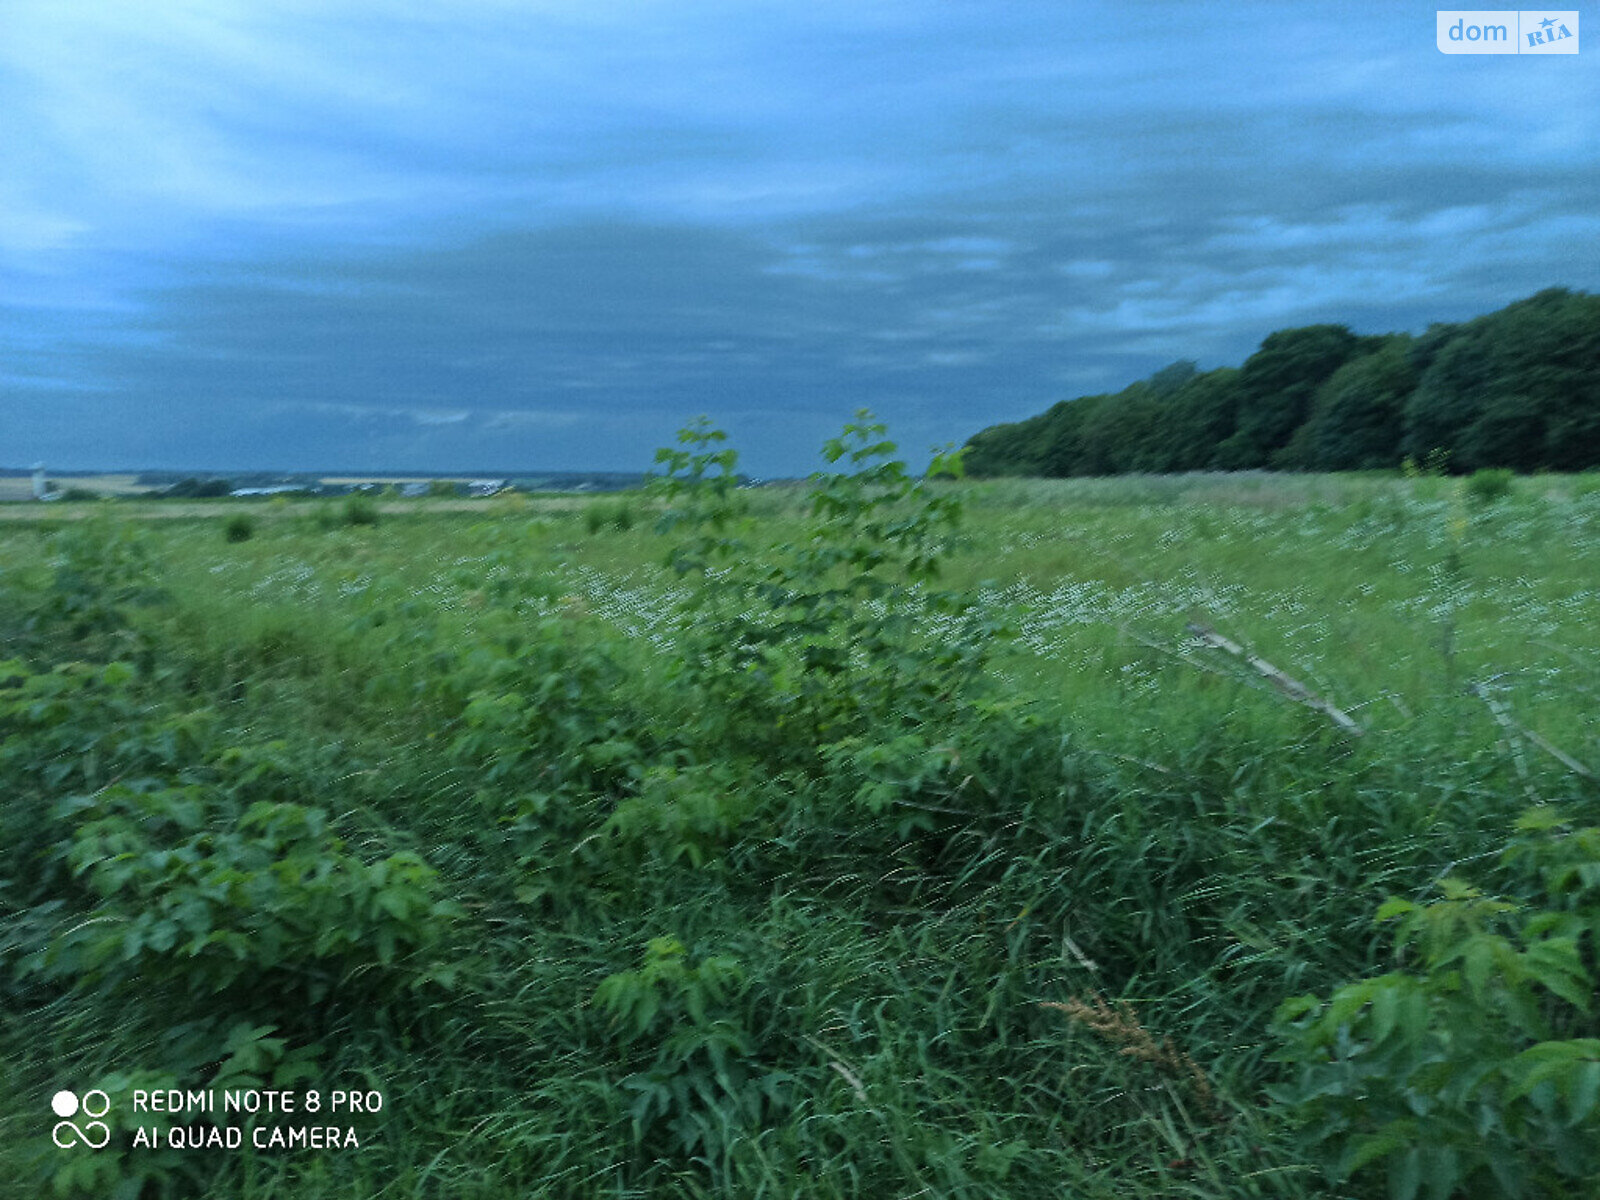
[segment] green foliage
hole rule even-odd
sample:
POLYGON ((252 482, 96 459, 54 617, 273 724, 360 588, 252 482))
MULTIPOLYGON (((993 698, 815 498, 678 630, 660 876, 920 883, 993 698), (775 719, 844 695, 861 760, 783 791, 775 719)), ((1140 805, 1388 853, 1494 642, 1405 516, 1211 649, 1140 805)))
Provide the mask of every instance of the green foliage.
POLYGON ((1600 431, 1600 297, 1553 288, 1452 329, 1439 342, 1406 405, 1407 444, 1415 454, 1437 445, 1451 447, 1460 468, 1504 467, 1528 472, 1542 466, 1566 471, 1592 465, 1600 431))
POLYGON ((212 1111, 193 1124, 165 1111, 136 1112, 128 1101, 136 1089, 149 1093, 212 1090, 219 1099, 224 1091, 269 1088, 289 1091, 319 1079, 320 1044, 292 1047, 273 1025, 223 1021, 181 1026, 164 1040, 161 1067, 120 1067, 94 1079, 94 1084, 114 1100, 105 1120, 111 1135, 106 1149, 95 1151, 80 1145, 41 1156, 37 1195, 48 1185, 54 1196, 88 1197, 205 1194, 208 1182, 203 1153, 168 1147, 169 1130, 202 1134, 207 1126, 228 1124, 222 1111, 212 1111), (132 1148, 133 1137, 138 1129, 155 1136, 155 1148, 132 1148))
POLYGON ((1219 469, 1229 471, 1263 468, 1330 470, 1389 468, 1439 450, 1467 470, 1483 467, 1572 470, 1595 464, 1600 442, 1600 297, 1551 289, 1462 325, 1435 325, 1423 336, 1358 337, 1341 325, 1321 325, 1273 332, 1239 370, 1196 373, 1191 362, 1175 364, 1113 395, 1082 396, 1023 422, 983 429, 968 442, 968 465, 973 474, 1064 476, 1219 469))
POLYGON ((616 1037, 627 1052, 624 1062, 640 1062, 642 1068, 622 1078, 617 1085, 632 1096, 630 1112, 636 1142, 646 1142, 658 1129, 666 1134, 677 1151, 714 1161, 740 1139, 750 1136, 792 1103, 792 1075, 760 1063, 757 1041, 740 1020, 737 1003, 745 988, 745 974, 737 961, 727 956, 709 956, 691 966, 684 944, 675 937, 656 937, 648 943, 641 967, 608 976, 595 991, 595 1003, 609 1018, 616 1037))
MULTIPOLYGON (((1452 1149, 1463 1172, 1485 1146, 1545 1193, 1586 1195, 1560 1139, 1589 1152, 1593 1017, 1596 834, 1560 823, 1528 824, 1478 896, 1456 888, 1381 927, 1418 919, 1399 961, 1382 963, 1368 912, 1492 858, 1531 791, 1579 812, 1592 784, 1597 636, 1582 607, 1595 573, 1599 510, 1582 479, 1521 479, 1517 503, 1468 519, 1462 490, 1447 478, 1232 476, 969 484, 908 477, 866 419, 828 447, 834 464, 809 487, 742 488, 733 455, 706 425, 675 446, 660 490, 679 572, 645 560, 639 537, 587 537, 567 497, 458 511, 416 505, 371 539, 286 520, 241 556, 208 520, 150 523, 117 618, 145 654, 107 662, 122 634, 82 637, 42 615, 55 586, 60 509, 0 526, 0 629, 15 641, 0 666, 0 1061, 0 1195, 334 1197, 392 1194, 499 1198, 512 1180, 550 1196, 1309 1197, 1380 1194, 1412 1145, 1452 1149), (251 1086, 374 1086, 390 1101, 353 1155, 130 1151, 131 1106, 113 1109, 115 1148, 58 1152, 40 1101, 57 1088, 251 1086), (1313 1007, 1285 1015, 1290 1073, 1320 1071, 1318 1096, 1264 1103, 1270 1018, 1287 994, 1340 998, 1341 984, 1384 979, 1348 1022, 1350 1046, 1292 1050, 1313 1007), (1255 668, 1185 640, 1184 621, 1206 619, 1363 723, 1361 740, 1269 689, 1255 668), (1418 1033, 1422 1068, 1372 1030, 1385 992, 1418 1033), (1321 1178, 1357 1143, 1377 1157, 1340 1188, 1321 1178), (1360 1140, 1413 1120, 1418 1139, 1393 1153, 1360 1140), (1454 680, 1430 637, 1443 616, 1454 632, 1454 680)), ((1177 367, 1127 397, 1164 415, 1134 447, 1095 406, 1095 454, 1196 464, 1177 443, 1228 427, 1237 374, 1177 367)), ((1482 1167, 1457 1192, 1493 1194, 1482 1167)))
POLYGON ((1441 881, 1442 899, 1424 904, 1394 898, 1377 910, 1378 921, 1394 921, 1396 956, 1415 957, 1415 966, 1343 986, 1325 1002, 1309 995, 1285 1002, 1278 1014, 1280 1034, 1288 1043, 1278 1058, 1299 1067, 1296 1081, 1270 1092, 1299 1121, 1334 1173, 1342 1177, 1386 1167, 1391 1197, 1569 1195, 1577 1180, 1600 1178, 1600 1028, 1592 1010, 1600 932, 1600 828, 1568 829, 1557 814, 1538 810, 1519 823, 1523 835, 1504 855, 1511 865, 1535 872, 1544 887, 1537 908, 1492 898, 1453 878, 1441 881))
POLYGON ((1307 426, 1309 465, 1328 470, 1355 470, 1392 467, 1403 436, 1403 402, 1416 385, 1417 375, 1409 353, 1409 339, 1401 335, 1387 338, 1380 350, 1348 360, 1318 389, 1307 426))
POLYGON ((221 993, 244 983, 319 1000, 348 972, 395 963, 399 958, 438 946, 459 910, 439 895, 437 874, 415 854, 404 852, 365 863, 329 832, 326 812, 297 804, 257 802, 234 820, 217 820, 201 787, 138 788, 117 784, 89 796, 67 796, 53 816, 73 829, 70 845, 61 847, 66 865, 89 889, 95 904, 70 930, 54 940, 40 966, 49 974, 92 986, 173 981, 194 993, 221 993))
POLYGON ((1307 466, 1311 463, 1284 463, 1280 458, 1310 414, 1316 392, 1335 371, 1364 349, 1362 341, 1341 325, 1318 325, 1274 332, 1267 337, 1239 371, 1238 429, 1218 449, 1218 465, 1231 469, 1261 467, 1271 465, 1307 466))
MULTIPOLYGON (((931 589, 961 509, 949 488, 911 477, 880 424, 864 411, 823 449, 828 461, 851 468, 814 476, 807 503, 808 537, 752 555, 734 532, 738 512, 732 488, 736 458, 731 450, 712 450, 724 436, 703 426, 686 429, 679 439, 692 450, 659 452, 669 471, 662 490, 669 503, 662 528, 686 527, 694 532, 675 547, 669 561, 680 574, 698 574, 681 663, 685 678, 711 699, 710 709, 734 743, 787 758, 876 727, 919 724, 959 705, 959 696, 976 684, 998 622, 975 613, 959 595, 931 589)), ((932 475, 959 473, 959 457, 939 454, 929 469, 932 475)))
POLYGON ((663 1026, 671 1027, 685 1018, 697 1026, 707 1026, 712 1012, 731 998, 743 984, 744 976, 735 960, 724 957, 707 957, 697 966, 689 967, 685 946, 675 937, 658 937, 649 942, 640 968, 611 975, 596 988, 595 1002, 612 1020, 625 1044, 632 1042, 663 1026))
POLYGON ((0 692, 0 777, 31 774, 38 790, 29 800, 49 814, 11 832, 7 870, 14 902, 33 901, 40 939, 12 944, 23 976, 35 972, 85 989, 134 987, 171 981, 196 994, 221 993, 240 984, 321 998, 342 974, 437 946, 458 910, 439 894, 437 873, 409 851, 369 860, 352 855, 331 831, 326 811, 279 798, 287 791, 280 747, 214 747, 214 725, 198 713, 149 722, 139 703, 134 672, 119 663, 94 672, 69 666, 43 675, 9 663, 13 687, 0 692), (49 915, 65 899, 71 927, 44 935, 49 915))
POLYGON ((673 547, 668 564, 679 574, 702 573, 742 552, 742 543, 727 536, 733 520, 739 515, 739 507, 734 501, 734 489, 737 485, 737 450, 721 445, 727 441, 726 433, 712 426, 708 417, 702 416, 677 433, 678 446, 657 449, 654 462, 665 470, 651 487, 665 505, 657 529, 663 535, 682 525, 694 535, 673 547))
POLYGON ((332 1012, 358 998, 391 1005, 417 987, 448 985, 453 970, 442 958, 462 911, 444 895, 437 871, 411 851, 353 850, 335 834, 327 811, 290 800, 310 787, 304 767, 283 742, 243 746, 224 736, 214 713, 169 709, 155 680, 117 662, 99 668, 72 662, 47 671, 12 662, 0 664, 0 783, 9 799, 0 809, 0 1005, 63 1017, 34 1021, 34 1036, 74 1038, 76 1028, 94 1031, 95 1046, 76 1052, 102 1064, 75 1069, 80 1088, 93 1078, 118 1097, 112 1123, 117 1145, 107 1152, 30 1155, 17 1177, 50 1180, 61 1195, 137 1195, 143 1187, 200 1195, 206 1170, 192 1155, 128 1150, 134 1118, 122 1089, 136 1086, 215 1087, 290 1086, 316 1076, 314 1047, 272 1036, 274 1021, 305 1031, 308 1012, 332 1012))
POLYGON ((701 868, 732 841, 752 805, 747 784, 722 765, 709 764, 689 767, 662 766, 645 769, 637 794, 623 799, 605 823, 605 831, 618 845, 626 847, 632 859, 655 858, 668 864, 681 861, 694 868, 701 868))
POLYGON ((367 494, 354 492, 346 496, 340 506, 339 513, 340 522, 348 526, 373 526, 378 523, 380 514, 376 502, 367 494))
POLYGON ((238 543, 250 540, 254 535, 257 523, 252 515, 243 513, 236 513, 229 516, 224 524, 224 534, 225 540, 231 543, 238 543))
POLYGON ((953 746, 931 744, 924 732, 908 732, 886 739, 851 736, 821 748, 821 757, 835 785, 845 790, 864 818, 890 819, 895 838, 902 840, 935 826, 940 804, 949 804, 959 790, 960 755, 953 746))
POLYGON ((626 499, 613 502, 601 501, 592 501, 584 508, 584 523, 586 531, 592 536, 608 528, 620 532, 626 532, 632 529, 635 523, 635 511, 626 499))
POLYGON ((1437 479, 1445 477, 1449 472, 1450 451, 1440 446, 1434 446, 1420 463, 1413 455, 1407 455, 1402 461, 1401 468, 1403 477, 1408 480, 1437 479))
POLYGON ((1514 474, 1511 470, 1502 468, 1480 468, 1464 480, 1462 484, 1467 501, 1476 507, 1483 507, 1505 498, 1512 493, 1514 474))
POLYGON ((106 637, 126 633, 131 623, 133 609, 158 599, 162 593, 149 582, 149 541, 134 523, 115 520, 107 514, 98 515, 72 524, 53 539, 54 567, 51 585, 38 612, 42 621, 76 639, 99 637, 104 645, 106 637))
POLYGON ((463 705, 448 753, 454 761, 479 768, 486 783, 508 782, 553 793, 587 790, 627 775, 628 754, 620 752, 619 739, 629 730, 625 711, 614 698, 624 674, 605 649, 585 639, 583 629, 571 617, 551 617, 529 627, 513 646, 500 649, 480 648, 454 674, 432 682, 433 689, 449 702, 463 705))

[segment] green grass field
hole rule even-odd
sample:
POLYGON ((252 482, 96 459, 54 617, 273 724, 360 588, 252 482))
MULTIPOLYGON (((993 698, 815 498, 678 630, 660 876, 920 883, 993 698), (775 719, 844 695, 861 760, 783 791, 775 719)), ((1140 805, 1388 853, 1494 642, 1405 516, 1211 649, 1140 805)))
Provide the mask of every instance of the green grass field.
POLYGON ((832 523, 809 521, 802 489, 687 496, 726 523, 655 529, 667 500, 627 494, 549 510, 504 497, 470 511, 385 512, 369 523, 306 502, 265 506, 147 524, 106 505, 80 523, 55 510, 0 526, 0 1053, 0 1195, 278 1197, 1062 1197, 1492 1195, 1514 1175, 1529 1195, 1580 1195, 1599 1140, 1600 1028, 1592 1014, 1600 855, 1562 866, 1600 800, 1600 478, 1537 476, 1485 501, 1444 477, 1242 475, 934 485, 876 509, 838 482, 832 523), (381 1093, 381 1111, 279 1120, 354 1129, 356 1149, 174 1147, 208 1128, 205 1115, 134 1114, 135 1091, 271 1089, 381 1093), (112 1099, 107 1149, 52 1146, 51 1094, 99 1087, 112 1099), (1323 1050, 1283 1002, 1395 973, 1392 992, 1349 1001, 1323 1050), (1430 923, 1404 957, 1375 913, 1392 896, 1416 902, 1430 923), (910 551, 925 532, 936 543, 937 578, 910 551), (666 566, 672 548, 710 573, 666 566))

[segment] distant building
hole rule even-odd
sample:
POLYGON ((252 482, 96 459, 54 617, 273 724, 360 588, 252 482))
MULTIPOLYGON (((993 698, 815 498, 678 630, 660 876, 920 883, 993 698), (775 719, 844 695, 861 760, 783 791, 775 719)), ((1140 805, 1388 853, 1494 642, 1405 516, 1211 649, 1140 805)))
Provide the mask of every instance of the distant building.
POLYGON ((32 495, 35 500, 42 501, 50 498, 50 490, 46 478, 45 463, 35 463, 32 469, 32 495))

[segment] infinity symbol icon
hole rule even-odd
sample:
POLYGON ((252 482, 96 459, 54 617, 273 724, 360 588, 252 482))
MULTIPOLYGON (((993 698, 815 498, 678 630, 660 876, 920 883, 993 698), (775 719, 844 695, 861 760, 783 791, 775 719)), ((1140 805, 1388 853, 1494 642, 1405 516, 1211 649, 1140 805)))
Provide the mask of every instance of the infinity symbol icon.
POLYGON ((60 1121, 52 1129, 52 1140, 58 1148, 66 1149, 76 1144, 79 1138, 84 1145, 96 1150, 104 1148, 110 1140, 110 1129, 104 1121, 91 1121, 81 1128, 72 1121, 60 1121), (90 1131, 99 1130, 99 1140, 95 1140, 90 1131), (68 1131, 64 1136, 63 1130, 68 1131))

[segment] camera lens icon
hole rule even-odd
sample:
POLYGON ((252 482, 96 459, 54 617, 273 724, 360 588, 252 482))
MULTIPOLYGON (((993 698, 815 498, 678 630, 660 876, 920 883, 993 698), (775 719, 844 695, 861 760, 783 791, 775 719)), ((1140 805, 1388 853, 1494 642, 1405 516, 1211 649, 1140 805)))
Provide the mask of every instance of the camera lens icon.
POLYGON ((106 1092, 97 1088, 84 1093, 81 1099, 75 1092, 63 1089, 51 1098, 51 1109, 60 1119, 52 1130, 52 1139, 57 1148, 66 1149, 80 1143, 92 1149, 103 1149, 110 1141, 110 1127, 100 1119, 110 1111, 110 1099, 106 1092), (80 1113, 90 1119, 81 1125, 69 1119, 80 1113))

